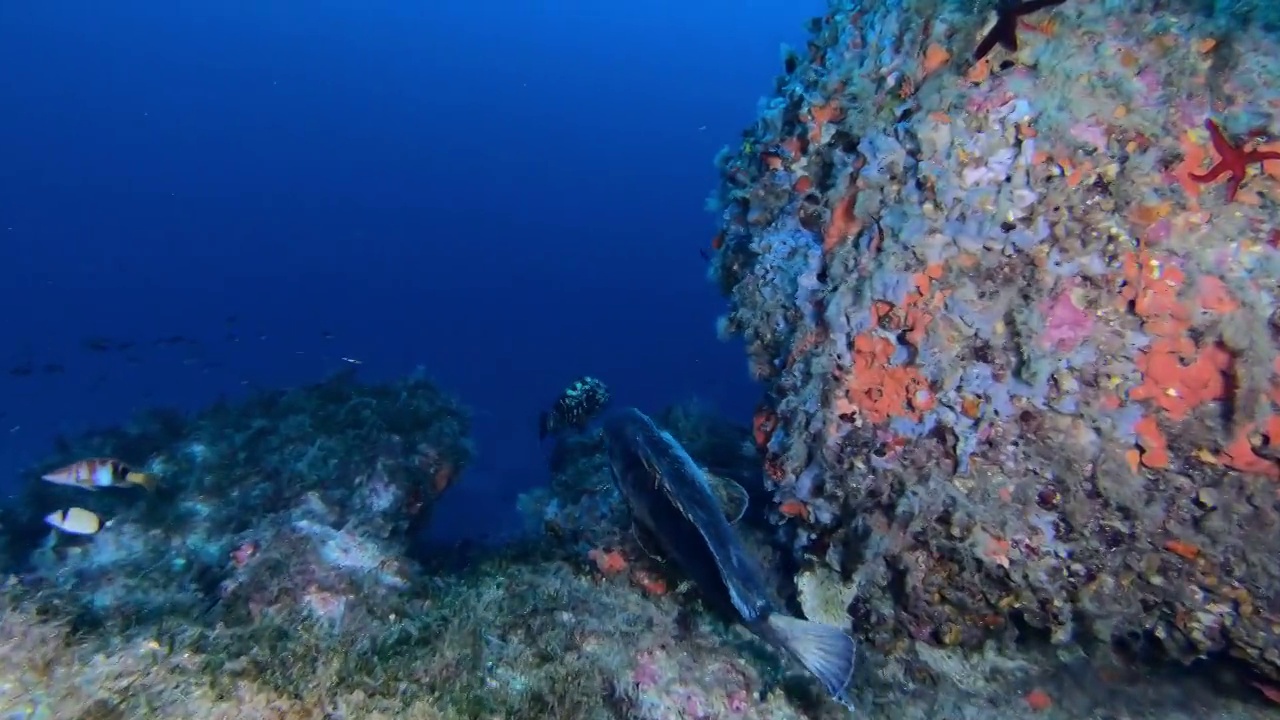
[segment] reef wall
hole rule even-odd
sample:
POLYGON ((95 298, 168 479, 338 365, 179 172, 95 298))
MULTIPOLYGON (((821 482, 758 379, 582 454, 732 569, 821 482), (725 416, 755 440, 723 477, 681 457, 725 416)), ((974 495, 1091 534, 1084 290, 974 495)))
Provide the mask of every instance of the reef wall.
POLYGON ((805 560, 800 594, 846 601, 854 630, 884 651, 912 638, 943 646, 974 647, 1015 634, 1039 634, 1057 643, 1118 642, 1182 661, 1226 653, 1273 680, 1280 679, 1280 312, 1280 159, 1271 135, 1280 131, 1280 42, 1271 8, 1153 0, 1062 3, 1023 14, 1011 2, 998 14, 986 3, 871 0, 833 3, 805 48, 784 55, 785 72, 741 144, 717 158, 723 179, 714 201, 723 218, 708 272, 730 300, 721 332, 745 339, 752 374, 769 388, 753 425, 776 503, 775 514, 805 560))

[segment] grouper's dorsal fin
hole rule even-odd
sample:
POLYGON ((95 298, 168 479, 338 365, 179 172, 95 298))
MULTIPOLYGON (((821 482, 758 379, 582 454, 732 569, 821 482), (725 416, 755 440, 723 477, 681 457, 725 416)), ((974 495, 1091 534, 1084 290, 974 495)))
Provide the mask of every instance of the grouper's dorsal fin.
POLYGON ((733 525, 740 521, 747 511, 749 503, 749 496, 746 490, 738 483, 705 470, 702 471, 713 494, 719 503, 729 524, 733 525))

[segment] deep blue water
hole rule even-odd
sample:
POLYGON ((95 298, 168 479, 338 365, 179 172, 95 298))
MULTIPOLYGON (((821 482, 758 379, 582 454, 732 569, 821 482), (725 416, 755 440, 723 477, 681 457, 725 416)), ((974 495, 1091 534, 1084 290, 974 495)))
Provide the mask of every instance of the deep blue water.
POLYGON ((716 341, 713 321, 723 307, 698 255, 715 228, 702 203, 716 181, 712 158, 721 145, 734 142, 780 70, 779 43, 804 41, 803 22, 824 9, 821 0, 648 0, 644 2, 238 2, 233 1, 0 2, 0 364, 38 366, 32 377, 0 376, 0 488, 12 493, 20 468, 49 452, 52 435, 122 422, 139 409, 160 404, 194 410, 223 394, 316 381, 355 358, 367 380, 391 379, 421 366, 474 410, 478 460, 445 501, 436 532, 448 536, 497 531, 513 521, 514 495, 547 479, 535 418, 569 380, 586 371, 607 380, 618 401, 648 408, 696 396, 744 420, 757 399, 740 347, 716 341), (98 353, 81 346, 92 335, 137 342, 131 351, 98 353), (176 334, 200 343, 157 347, 154 340, 176 334), (45 362, 66 366, 60 375, 38 372, 45 362))

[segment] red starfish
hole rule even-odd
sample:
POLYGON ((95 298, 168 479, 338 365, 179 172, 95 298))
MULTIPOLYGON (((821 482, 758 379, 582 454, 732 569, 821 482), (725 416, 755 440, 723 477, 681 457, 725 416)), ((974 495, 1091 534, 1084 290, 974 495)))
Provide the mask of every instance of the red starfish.
POLYGON ((1240 185, 1245 178, 1247 165, 1272 160, 1280 160, 1280 152, 1252 150, 1245 150, 1230 143, 1215 122, 1211 119, 1206 119, 1205 126, 1210 132, 1212 143, 1221 158, 1210 170, 1201 174, 1193 173, 1189 176, 1198 183, 1210 183, 1227 173, 1231 174, 1227 186, 1226 201, 1232 202, 1240 185))

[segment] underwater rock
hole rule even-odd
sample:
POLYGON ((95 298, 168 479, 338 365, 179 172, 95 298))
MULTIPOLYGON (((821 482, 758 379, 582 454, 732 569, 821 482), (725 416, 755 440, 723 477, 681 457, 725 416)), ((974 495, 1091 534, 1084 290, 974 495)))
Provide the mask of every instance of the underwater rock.
POLYGON ((223 626, 220 637, 263 632, 273 624, 305 622, 319 632, 369 633, 402 606, 416 573, 411 557, 411 532, 429 519, 431 506, 463 469, 471 456, 467 413, 452 399, 421 378, 373 387, 339 377, 313 386, 255 396, 241 403, 215 406, 153 435, 147 422, 67 442, 52 468, 82 456, 127 456, 156 481, 154 490, 109 488, 96 490, 40 482, 35 472, 21 511, 36 516, 47 506, 84 505, 103 519, 103 527, 91 537, 49 533, 38 547, 24 547, 17 560, 35 609, 79 627, 129 632, 174 622, 206 629, 223 626))
POLYGON ((1016 50, 996 46, 972 60, 991 18, 965 2, 832 2, 804 52, 794 54, 742 146, 722 152, 716 205, 722 212, 709 274, 730 300, 721 330, 746 341, 750 370, 768 389, 754 428, 772 493, 775 520, 788 530, 802 561, 853 578, 852 628, 886 652, 908 641, 978 650, 994 639, 1033 635, 1054 643, 1139 645, 1178 662, 1230 655, 1272 681, 1279 680, 1280 512, 1280 327, 1276 323, 1280 265, 1280 162, 1261 163, 1278 148, 1256 139, 1280 133, 1279 54, 1262 5, 1204 18, 1201 4, 1144 0, 1123 5, 1069 1, 1019 19, 1016 50))

